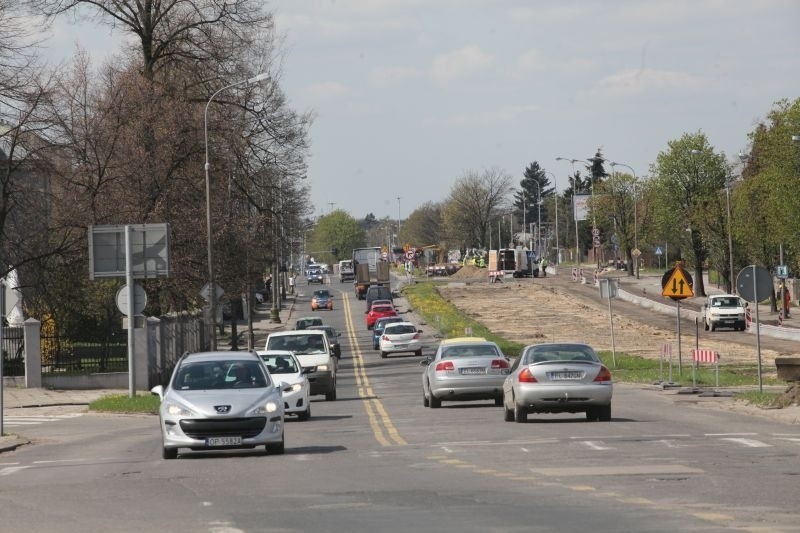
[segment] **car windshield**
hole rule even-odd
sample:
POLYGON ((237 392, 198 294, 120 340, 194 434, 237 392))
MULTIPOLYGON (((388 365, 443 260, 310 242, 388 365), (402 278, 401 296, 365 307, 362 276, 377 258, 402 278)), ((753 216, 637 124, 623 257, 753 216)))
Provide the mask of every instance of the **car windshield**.
POLYGON ((736 297, 726 297, 722 298, 714 298, 712 301, 712 307, 734 308, 740 306, 740 300, 736 297))
POLYGON ((187 363, 180 366, 172 384, 174 389, 183 391, 190 390, 225 389, 236 388, 264 388, 270 384, 261 364, 256 361, 230 360, 216 360, 214 361, 200 361, 187 363))
POLYGON ((314 297, 321 298, 328 298, 330 297, 330 293, 326 290, 318 290, 314 292, 314 297))
POLYGON ((296 329, 300 330, 307 329, 311 326, 322 325, 322 320, 319 318, 308 318, 306 319, 301 319, 297 320, 296 325, 296 329))
POLYGON ((288 355, 262 355, 261 357, 267 366, 268 369, 271 374, 293 374, 299 371, 294 358, 288 355))
POLYGON ((388 335, 403 334, 416 333, 416 328, 412 325, 406 325, 400 324, 396 325, 391 323, 390 325, 386 326, 384 330, 384 334, 388 335))
POLYGON ((393 308, 389 306, 373 306, 372 309, 375 313, 381 313, 392 312, 393 308))
POLYGON ((528 351, 525 356, 525 364, 553 361, 577 361, 600 362, 593 350, 589 346, 571 345, 547 345, 549 346, 536 347, 528 351))
POLYGON ((336 334, 334 328, 330 326, 312 326, 312 327, 308 329, 324 331, 329 339, 330 340, 336 337, 336 334))
POLYGON ((376 332, 382 332, 387 325, 397 322, 400 322, 404 319, 400 317, 388 317, 390 318, 378 319, 374 327, 376 332))
POLYGON ((266 349, 269 350, 285 350, 294 352, 297 355, 303 355, 317 353, 323 353, 326 351, 324 341, 322 334, 308 335, 297 334, 299 335, 288 335, 273 337, 269 338, 266 349))
POLYGON ((443 348, 442 353, 442 358, 452 359, 453 358, 480 357, 488 357, 501 356, 498 347, 492 344, 471 344, 467 345, 454 345, 443 348))

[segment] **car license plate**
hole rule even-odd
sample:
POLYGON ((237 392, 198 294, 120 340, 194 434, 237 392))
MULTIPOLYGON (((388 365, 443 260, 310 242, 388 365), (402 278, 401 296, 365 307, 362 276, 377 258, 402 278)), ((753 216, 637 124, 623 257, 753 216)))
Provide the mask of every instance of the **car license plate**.
POLYGON ((394 347, 397 348, 406 348, 407 346, 407 344, 395 344, 394 347))
POLYGON ((486 373, 486 369, 481 367, 466 367, 468 368, 464 368, 460 369, 460 373, 463 374, 471 375, 484 374, 486 373))
POLYGON ((231 446, 236 446, 242 444, 242 436, 236 436, 234 437, 210 437, 206 439, 206 446, 210 447, 231 446))
POLYGON ((578 371, 566 371, 562 372, 554 372, 550 373, 550 379, 554 381, 563 380, 579 380, 583 378, 583 373, 578 371))

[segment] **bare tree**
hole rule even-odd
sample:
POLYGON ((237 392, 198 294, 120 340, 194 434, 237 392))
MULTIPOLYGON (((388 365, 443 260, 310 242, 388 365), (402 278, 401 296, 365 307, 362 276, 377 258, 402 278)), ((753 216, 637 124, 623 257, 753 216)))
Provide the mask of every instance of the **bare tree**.
POLYGON ((453 185, 443 211, 443 215, 448 241, 451 245, 462 247, 484 247, 487 242, 491 223, 504 209, 510 211, 509 196, 512 191, 512 177, 502 169, 492 168, 479 173, 472 171, 468 172, 453 185))

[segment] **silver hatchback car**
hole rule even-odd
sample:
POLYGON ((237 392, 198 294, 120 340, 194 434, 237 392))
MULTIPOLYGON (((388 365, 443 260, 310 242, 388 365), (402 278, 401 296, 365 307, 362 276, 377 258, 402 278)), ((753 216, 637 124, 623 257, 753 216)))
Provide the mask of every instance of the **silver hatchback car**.
POLYGON ((510 365, 497 344, 480 337, 466 337, 443 340, 440 344, 433 359, 424 359, 421 364, 428 365, 422 376, 423 404, 432 408, 439 408, 443 400, 461 401, 494 399, 496 405, 502 405, 502 388, 505 377, 509 373, 510 365))
POLYGON ((591 347, 581 343, 549 343, 526 346, 512 366, 510 375, 505 379, 503 386, 505 421, 527 422, 528 413, 572 413, 585 412, 588 420, 611 421, 611 400, 613 391, 612 376, 591 347))
POLYGON ((272 381, 261 358, 253 352, 205 352, 184 355, 177 363, 167 387, 157 386, 150 391, 161 398, 159 412, 164 460, 177 458, 179 448, 198 450, 214 450, 234 448, 252 448, 262 444, 269 453, 284 454, 284 405, 278 383, 272 381))

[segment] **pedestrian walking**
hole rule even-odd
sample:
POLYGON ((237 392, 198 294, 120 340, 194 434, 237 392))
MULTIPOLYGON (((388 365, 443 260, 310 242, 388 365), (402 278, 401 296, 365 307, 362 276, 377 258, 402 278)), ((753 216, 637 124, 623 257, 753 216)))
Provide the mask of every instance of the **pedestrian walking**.
POLYGON ((296 275, 293 273, 289 275, 288 284, 289 282, 289 290, 290 294, 294 294, 295 284, 295 279, 296 275))

